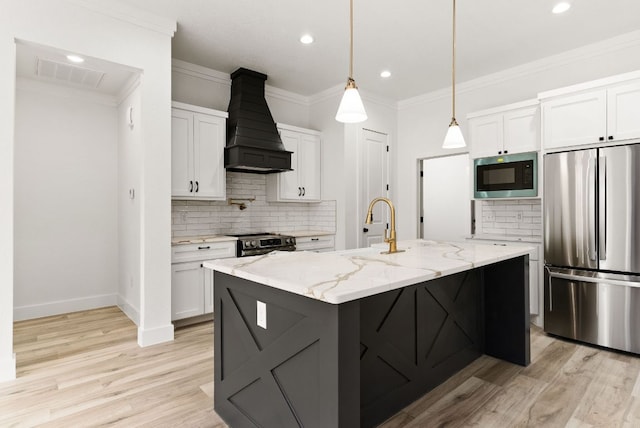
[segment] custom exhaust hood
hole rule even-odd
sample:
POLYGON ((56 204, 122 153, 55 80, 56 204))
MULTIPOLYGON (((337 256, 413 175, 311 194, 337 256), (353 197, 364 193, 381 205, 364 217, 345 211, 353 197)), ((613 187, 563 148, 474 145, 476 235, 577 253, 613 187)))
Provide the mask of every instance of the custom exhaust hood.
POLYGON ((224 154, 226 170, 262 174, 283 172, 291 170, 291 152, 285 149, 272 116, 268 107, 264 94, 267 75, 244 68, 240 68, 231 74, 231 97, 228 109, 229 116, 227 123, 227 143, 224 154))

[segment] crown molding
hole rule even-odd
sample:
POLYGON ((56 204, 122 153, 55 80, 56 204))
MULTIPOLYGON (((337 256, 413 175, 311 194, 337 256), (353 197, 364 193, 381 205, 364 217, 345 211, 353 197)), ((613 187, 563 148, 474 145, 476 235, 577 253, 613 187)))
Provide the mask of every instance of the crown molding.
MULTIPOLYGON (((505 82, 532 75, 555 68, 571 64, 582 60, 600 57, 616 51, 640 45, 640 29, 612 38, 608 39, 541 59, 467 81, 456 85, 456 95, 473 91, 505 82)), ((422 95, 399 101, 398 106, 399 110, 433 102, 451 96, 451 86, 436 90, 422 95)))
POLYGON ((62 98, 87 102, 102 105, 109 107, 117 107, 118 103, 116 97, 111 95, 103 94, 47 82, 25 77, 16 77, 16 90, 22 90, 36 92, 40 94, 45 94, 62 98))
MULTIPOLYGON (((215 82, 222 85, 231 87, 231 79, 229 74, 174 58, 172 60, 172 71, 190 76, 215 82)), ((309 97, 304 96, 265 84, 265 96, 281 100, 298 104, 304 106, 310 106, 309 97)))
POLYGON ((120 105, 128 97, 140 86, 141 80, 141 74, 135 74, 130 78, 116 95, 115 98, 117 104, 120 105))
POLYGON ((215 82, 224 85, 231 86, 230 74, 225 73, 202 66, 174 58, 172 58, 172 71, 194 77, 215 82))
POLYGON ((109 0, 108 2, 100 0, 66 0, 66 1, 91 10, 98 13, 150 30, 172 37, 173 37, 177 29, 177 25, 176 21, 150 13, 129 5, 119 0, 109 0))

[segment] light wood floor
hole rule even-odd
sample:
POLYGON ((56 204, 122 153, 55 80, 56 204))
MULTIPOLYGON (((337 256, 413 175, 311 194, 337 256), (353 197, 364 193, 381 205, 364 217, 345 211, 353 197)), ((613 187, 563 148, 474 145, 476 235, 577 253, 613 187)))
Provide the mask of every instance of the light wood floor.
MULTIPOLYGON (((211 322, 177 329, 175 342, 144 348, 137 347, 136 326, 115 307, 14 323, 14 336, 18 376, 17 380, 0 384, 0 427, 23 426, 79 427, 104 425, 128 427, 227 427, 213 411, 213 326, 211 322)), ((640 358, 555 339, 534 328, 532 332, 532 364, 525 368, 484 356, 383 424, 383 428, 414 427, 640 427, 640 358)))

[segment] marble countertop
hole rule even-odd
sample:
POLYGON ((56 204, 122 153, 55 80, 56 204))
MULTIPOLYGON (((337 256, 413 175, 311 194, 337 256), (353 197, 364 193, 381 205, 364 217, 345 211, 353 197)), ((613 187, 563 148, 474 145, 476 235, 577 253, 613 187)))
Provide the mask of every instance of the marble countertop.
POLYGON ((203 243, 222 242, 237 241, 237 238, 232 236, 218 235, 211 236, 205 236, 183 237, 178 237, 172 238, 171 245, 175 245, 198 244, 203 243))
POLYGON ((531 248, 524 246, 499 246, 469 242, 446 242, 422 240, 400 241, 397 246, 406 251, 389 255, 381 254, 381 248, 367 248, 324 253, 302 251, 294 252, 273 252, 265 255, 232 259, 223 259, 204 262, 205 267, 286 291, 334 304, 339 304, 440 277, 528 254, 531 248))

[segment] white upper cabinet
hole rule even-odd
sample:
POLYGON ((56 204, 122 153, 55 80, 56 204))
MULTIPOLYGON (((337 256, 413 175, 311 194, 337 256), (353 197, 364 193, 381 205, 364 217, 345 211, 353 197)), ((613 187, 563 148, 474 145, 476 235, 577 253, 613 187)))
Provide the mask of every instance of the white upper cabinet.
POLYGON ((281 124, 277 124, 278 128, 285 149, 292 152, 291 161, 293 171, 271 174, 267 175, 267 201, 300 202, 316 202, 321 200, 321 145, 320 132, 281 124))
POLYGON ((172 199, 183 199, 224 200, 226 196, 226 172, 224 168, 224 148, 226 144, 226 121, 227 113, 205 108, 174 102, 172 110, 172 199))
POLYGON ((625 74, 611 79, 608 85, 606 79, 540 94, 543 123, 543 148, 552 149, 640 138, 640 79, 625 80, 625 74))
POLYGON ((506 154, 527 152, 539 150, 538 115, 537 101, 526 101, 526 102, 509 105, 467 115, 470 132, 470 142, 472 157, 476 158, 506 154))

